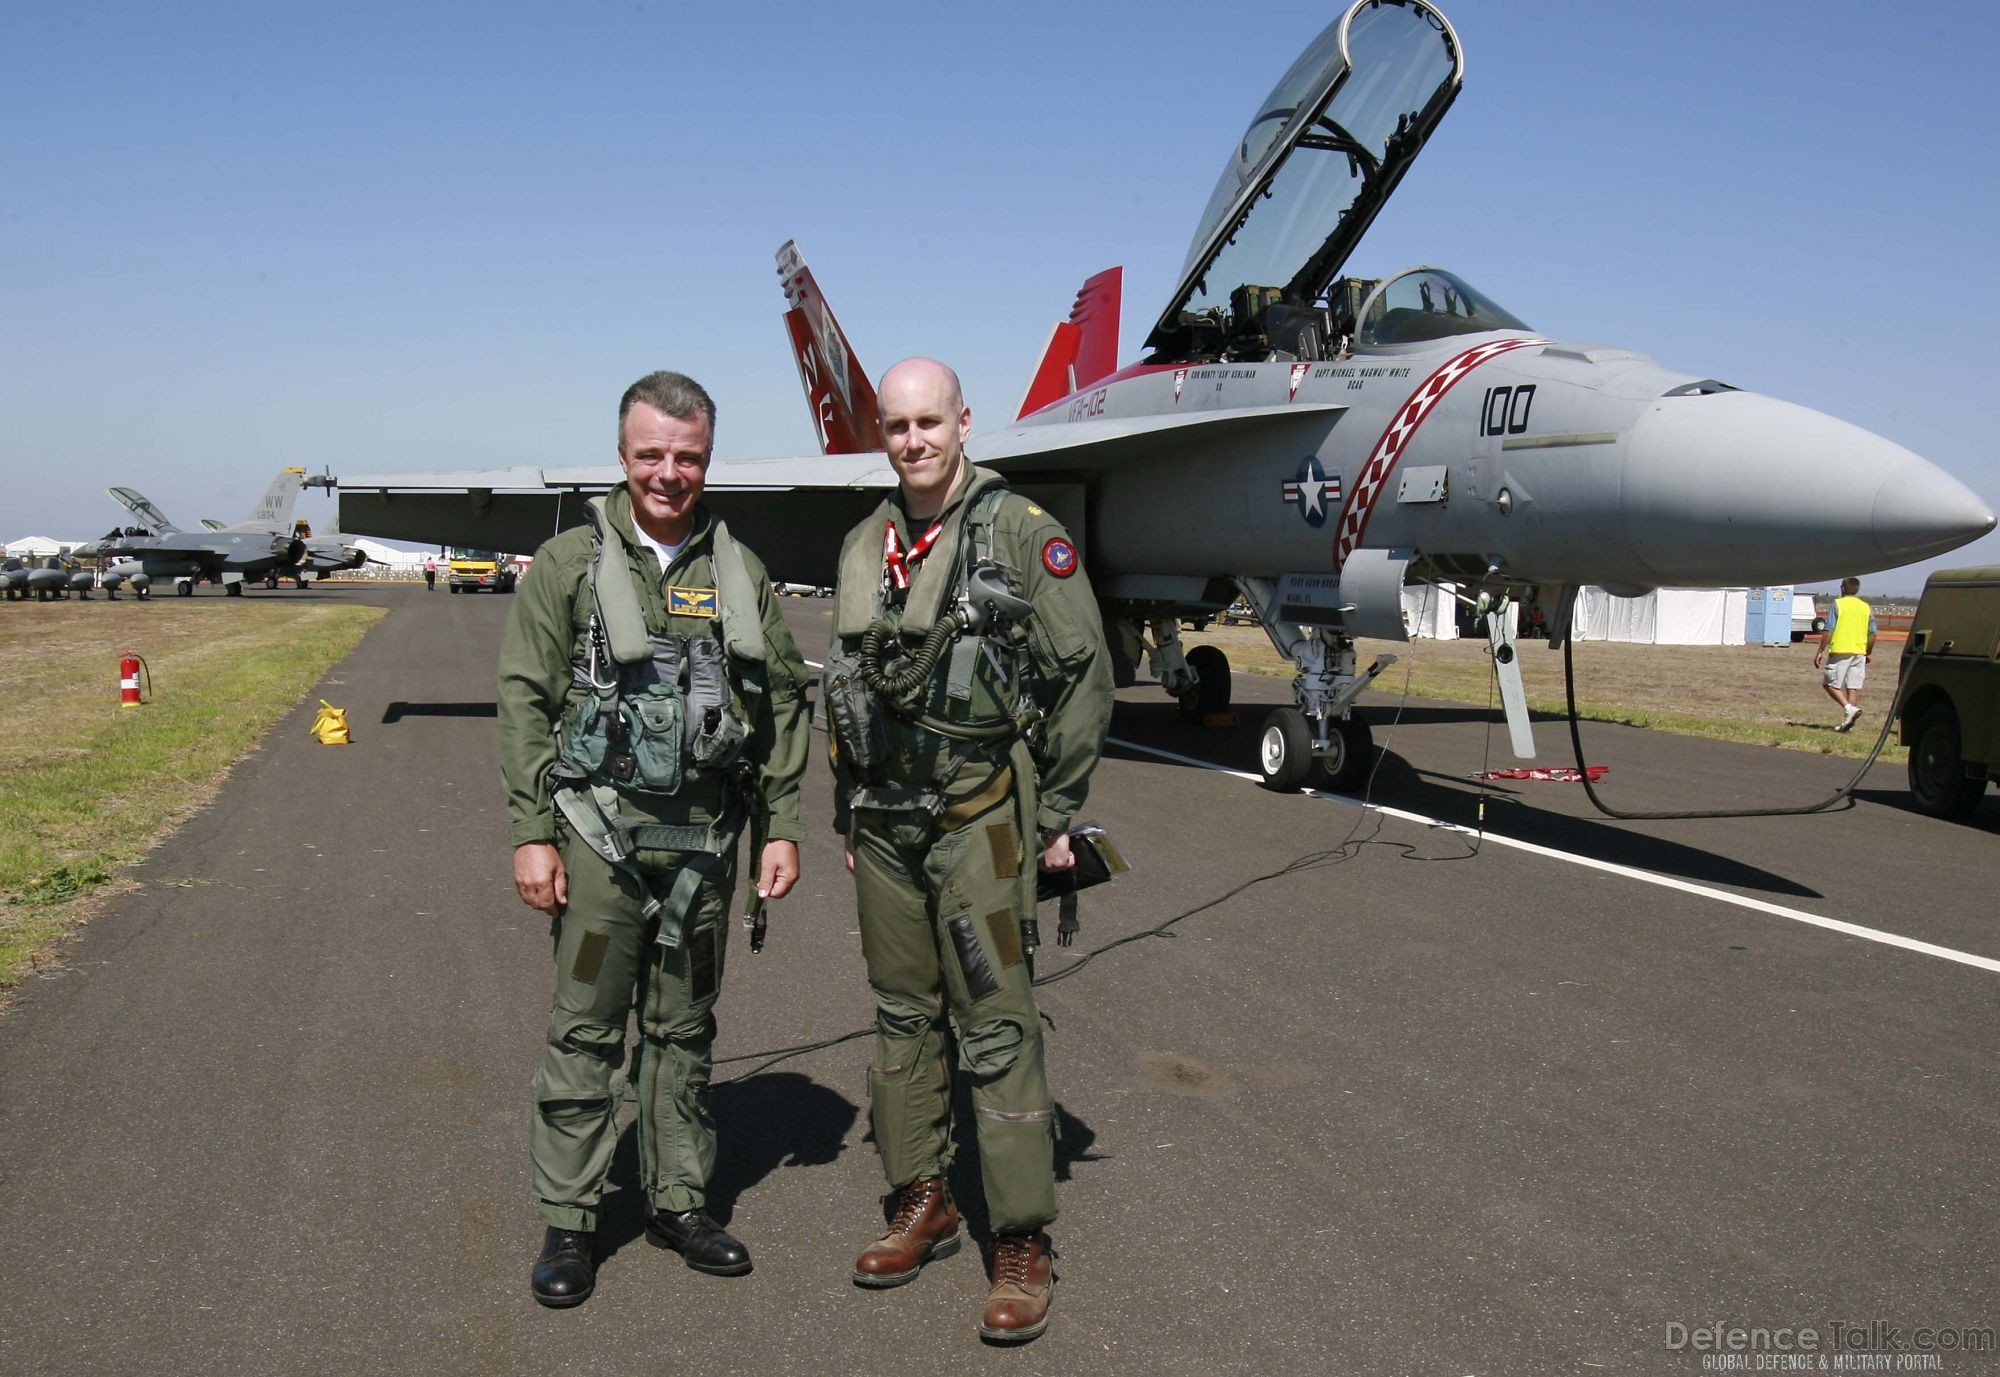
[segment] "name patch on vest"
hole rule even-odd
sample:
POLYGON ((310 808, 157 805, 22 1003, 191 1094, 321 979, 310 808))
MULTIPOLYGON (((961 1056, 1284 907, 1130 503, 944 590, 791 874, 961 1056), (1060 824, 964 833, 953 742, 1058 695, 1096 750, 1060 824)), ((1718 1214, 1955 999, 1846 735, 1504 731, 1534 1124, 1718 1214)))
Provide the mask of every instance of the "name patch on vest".
POLYGON ((669 586, 668 591, 668 602, 667 611, 670 616, 713 618, 718 615, 718 595, 716 589, 669 586))
POLYGON ((1068 541, 1060 537, 1053 537, 1046 542, 1042 552, 1042 560, 1048 572, 1059 578, 1067 578, 1076 571, 1078 561, 1075 549, 1068 541))

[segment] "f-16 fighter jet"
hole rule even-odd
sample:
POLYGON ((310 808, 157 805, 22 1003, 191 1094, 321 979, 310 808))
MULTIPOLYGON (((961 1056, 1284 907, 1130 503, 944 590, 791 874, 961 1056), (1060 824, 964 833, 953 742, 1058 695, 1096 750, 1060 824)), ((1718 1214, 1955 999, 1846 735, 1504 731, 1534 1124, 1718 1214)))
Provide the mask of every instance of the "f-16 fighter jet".
POLYGON ((265 575, 266 588, 277 589, 281 576, 293 579, 297 588, 304 589, 312 578, 365 565, 369 556, 337 531, 315 536, 308 521, 293 517, 296 500, 305 477, 303 468, 289 467, 283 469, 246 521, 230 525, 205 517, 201 523, 205 530, 220 532, 261 532, 273 535, 289 534, 305 543, 304 561, 294 567, 269 569, 265 575))
MULTIPOLYGON (((1228 664, 1212 646, 1183 653, 1179 619, 1215 615, 1241 597, 1297 672, 1295 702, 1265 719, 1257 761, 1267 786, 1293 789, 1317 770, 1336 789, 1360 783, 1373 756, 1368 727, 1352 704, 1389 657, 1359 666, 1356 637, 1407 638, 1401 591, 1412 583, 1475 601, 1494 644, 1516 754, 1533 755, 1506 604, 1525 601, 1562 645, 1580 584, 1631 594, 1656 587, 1785 584, 1886 569, 1948 551, 1992 530, 1995 515, 1968 489, 1909 450, 1840 420, 1696 374, 1674 372, 1629 349, 1549 338, 1453 272, 1420 265, 1375 281, 1342 275, 1341 268, 1459 94, 1465 64, 1458 34, 1429 0, 1359 0, 1305 48, 1236 139, 1140 361, 1118 367, 1119 269, 1092 277, 1050 340, 1012 425, 973 434, 967 452, 1055 513, 1078 538, 1125 683, 1143 651, 1161 685, 1196 716, 1229 703, 1228 664)), ((831 584, 839 540, 896 479, 878 445, 873 391, 795 248, 779 251, 790 335, 825 457, 713 463, 705 498, 784 581, 831 584)), ((383 536, 523 549, 582 517, 585 499, 620 476, 607 467, 343 479, 342 526, 383 536)))
POLYGON ((305 554, 304 542, 291 535, 254 531, 186 532, 173 525, 155 505, 131 488, 113 487, 107 492, 137 518, 139 525, 114 531, 76 550, 78 557, 111 559, 102 580, 109 596, 115 597, 117 588, 128 581, 143 598, 156 578, 173 578, 181 596, 192 595, 194 582, 205 579, 222 584, 229 595, 241 595, 244 578, 298 565, 305 554))

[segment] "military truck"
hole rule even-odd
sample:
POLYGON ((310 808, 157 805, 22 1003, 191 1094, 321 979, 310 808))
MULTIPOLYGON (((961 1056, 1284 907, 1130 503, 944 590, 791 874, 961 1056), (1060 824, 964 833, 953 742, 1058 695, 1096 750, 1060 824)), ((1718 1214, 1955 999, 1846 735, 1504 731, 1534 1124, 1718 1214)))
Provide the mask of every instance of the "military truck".
POLYGON ((1977 810, 1989 779, 2000 778, 2000 565, 1937 571, 1928 580, 1913 620, 1901 663, 1902 695, 1899 739, 1909 748, 1908 779, 1913 801, 1920 811, 1941 818, 1964 819, 1977 810))
POLYGON ((519 570, 509 555, 488 550, 453 548, 448 553, 448 586, 451 593, 491 590, 501 593, 513 593, 519 570))

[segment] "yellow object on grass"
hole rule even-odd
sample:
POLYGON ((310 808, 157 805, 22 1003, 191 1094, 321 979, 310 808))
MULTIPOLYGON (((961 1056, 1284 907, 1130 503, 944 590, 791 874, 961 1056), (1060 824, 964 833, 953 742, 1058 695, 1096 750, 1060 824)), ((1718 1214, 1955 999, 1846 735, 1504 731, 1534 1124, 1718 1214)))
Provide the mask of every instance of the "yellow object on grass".
POLYGON ((346 709, 333 706, 323 699, 310 729, 312 734, 322 745, 340 745, 351 744, 346 709))

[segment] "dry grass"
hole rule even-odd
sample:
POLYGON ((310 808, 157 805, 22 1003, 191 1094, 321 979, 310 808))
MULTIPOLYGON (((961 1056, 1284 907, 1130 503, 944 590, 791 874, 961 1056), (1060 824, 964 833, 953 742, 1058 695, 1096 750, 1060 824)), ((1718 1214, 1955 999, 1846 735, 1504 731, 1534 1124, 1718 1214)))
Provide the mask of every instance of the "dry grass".
MULTIPOLYGON (((1583 642, 1574 651, 1579 716, 1718 739, 1861 758, 1871 749, 1884 712, 1893 701, 1900 646, 1882 648, 1870 667, 1873 678, 1862 694, 1863 714, 1856 732, 1834 733, 1840 715, 1821 687, 1811 641, 1784 647, 1679 647, 1583 642)), ((1401 693, 1404 673, 1414 659, 1409 688, 1415 696, 1483 705, 1492 697, 1490 656, 1484 640, 1358 643, 1363 666, 1384 652, 1400 658, 1377 682, 1376 693, 1401 693)), ((1210 627, 1206 632, 1184 634, 1186 644, 1214 644, 1225 651, 1234 670, 1289 677, 1293 671, 1256 627, 1210 627)), ((1533 640, 1521 643, 1520 663, 1531 709, 1564 715, 1563 654, 1533 640)), ((1900 763, 1907 754, 1892 736, 1880 759, 1900 763)))
POLYGON ((209 799, 233 762, 384 614, 380 608, 249 600, 165 598, 0 604, 0 990, 12 982, 64 929, 79 920, 90 897, 209 799), (128 650, 144 657, 152 672, 155 701, 135 711, 119 708, 118 657, 128 650))

